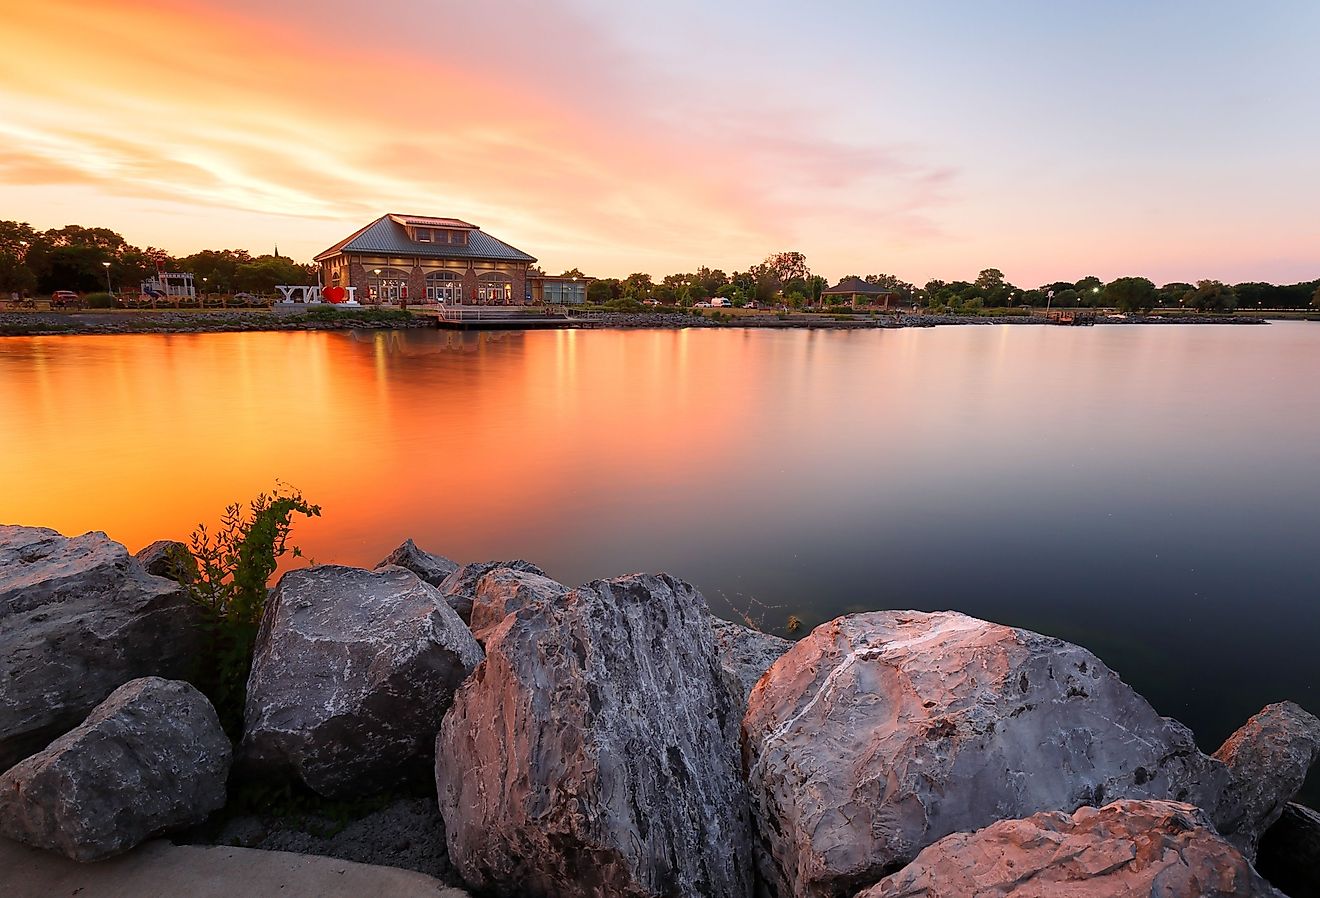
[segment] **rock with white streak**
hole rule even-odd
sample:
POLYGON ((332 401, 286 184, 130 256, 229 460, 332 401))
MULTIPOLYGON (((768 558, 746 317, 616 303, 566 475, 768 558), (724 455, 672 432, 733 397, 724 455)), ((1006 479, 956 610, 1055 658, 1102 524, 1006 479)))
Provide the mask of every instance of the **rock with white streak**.
POLYGON ((445 557, 428 552, 419 548, 410 537, 375 566, 377 570, 391 565, 402 567, 414 573, 429 584, 438 587, 452 574, 460 568, 459 564, 445 557))
POLYGON ((1281 816, 1284 807, 1301 789, 1313 764, 1320 758, 1320 720, 1291 701, 1267 706, 1231 735, 1215 753, 1215 757, 1227 765, 1232 778, 1215 815, 1217 825, 1244 854, 1254 860, 1259 837, 1281 816))
POLYGON ((507 615, 534 602, 559 600, 568 592, 569 588, 542 575, 510 567, 499 567, 486 574, 477 582, 471 607, 470 628, 477 640, 484 643, 490 632, 500 624, 507 615))
POLYGON ((176 582, 152 575, 118 543, 97 531, 69 539, 51 529, 0 525, 0 771, 42 749, 81 722, 91 710, 119 686, 141 676, 188 677, 200 646, 201 614, 176 582))
POLYGON ((481 647, 436 590, 408 570, 396 567, 373 571, 330 565, 292 571, 282 577, 268 603, 257 640, 248 684, 241 758, 249 772, 271 776, 292 775, 323 796, 338 798, 370 794, 412 779, 425 778, 432 764, 435 733, 457 687, 482 658, 481 647))
POLYGON ((493 571, 504 568, 544 576, 544 571, 529 562, 523 560, 474 562, 463 565, 447 577, 438 587, 446 600, 465 623, 470 622, 477 586, 482 578, 493 571))
POLYGON ((1000 821, 976 832, 950 835, 921 851, 910 865, 857 895, 861 898, 1141 898, 1286 898, 1253 870, 1250 862, 1216 832, 1207 816, 1195 806, 1173 802, 1132 800, 1113 803, 1099 809, 1084 806, 1074 813, 1044 812, 1027 818, 1000 821))
POLYGON ((724 690, 704 600, 690 585, 663 575, 635 575, 587 584, 552 602, 533 602, 508 615, 488 636, 486 660, 460 689, 437 742, 436 780, 451 861, 470 887, 506 896, 557 896, 561 898, 747 898, 752 892, 751 832, 745 792, 730 737, 736 720, 733 700, 724 690))
POLYGON ((77 861, 91 861, 117 854, 164 832, 197 824, 224 804, 232 750, 213 708, 204 696, 188 683, 151 677, 133 680, 119 687, 76 728, 0 776, 0 833, 16 841, 61 853, 77 861))
POLYGON ((1161 716, 1090 652, 1059 640, 957 614, 886 611, 849 615, 820 626, 777 661, 753 689, 743 725, 743 760, 763 845, 758 858, 764 878, 780 896, 837 896, 865 887, 909 862, 922 848, 953 832, 969 832, 998 820, 1128 798, 1174 799, 1213 809, 1228 778, 1224 765, 1200 753, 1186 727, 1161 716))

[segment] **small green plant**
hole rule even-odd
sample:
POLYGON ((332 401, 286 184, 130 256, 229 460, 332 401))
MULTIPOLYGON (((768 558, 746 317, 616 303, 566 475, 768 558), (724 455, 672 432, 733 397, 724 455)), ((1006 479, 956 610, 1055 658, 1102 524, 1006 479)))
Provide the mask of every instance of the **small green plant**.
POLYGON ((241 736, 246 689, 254 645, 266 603, 269 580, 286 551, 301 557, 300 549, 288 545, 293 515, 320 516, 320 506, 309 504, 297 490, 287 490, 280 484, 271 494, 261 493, 249 503, 246 513, 240 503, 226 507, 219 529, 212 533, 202 523, 191 536, 191 552, 197 567, 182 579, 191 598, 201 608, 205 618, 204 647, 193 682, 211 700, 227 733, 235 740, 241 736))
POLYGON ((117 299, 113 294, 106 292, 91 293, 85 297, 84 302, 87 308, 92 309, 111 309, 119 307, 117 299))

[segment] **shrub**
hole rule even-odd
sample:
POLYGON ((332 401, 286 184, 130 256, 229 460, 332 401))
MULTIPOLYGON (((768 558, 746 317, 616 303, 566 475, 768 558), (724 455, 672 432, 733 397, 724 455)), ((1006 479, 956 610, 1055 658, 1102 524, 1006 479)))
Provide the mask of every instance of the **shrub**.
POLYGON ((87 295, 84 300, 86 307, 90 309, 111 309, 119 307, 118 299, 112 294, 105 292, 98 292, 87 295))
POLYGON ((301 551, 288 545, 293 513, 319 517, 321 508, 307 503, 299 492, 278 487, 271 494, 261 493, 249 503, 246 515, 240 503, 228 506, 222 516, 220 529, 212 535, 203 523, 191 536, 191 552, 197 568, 184 577, 184 584, 192 600, 201 607, 205 620, 204 647, 193 682, 211 700, 227 733, 236 741, 241 737, 246 690, 254 645, 266 603, 269 580, 286 551, 301 557, 301 551))

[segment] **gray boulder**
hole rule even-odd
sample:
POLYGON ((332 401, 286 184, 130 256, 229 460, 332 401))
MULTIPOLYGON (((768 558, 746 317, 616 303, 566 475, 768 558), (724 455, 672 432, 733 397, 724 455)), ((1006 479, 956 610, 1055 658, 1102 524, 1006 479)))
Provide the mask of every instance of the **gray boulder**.
POLYGON ((534 602, 543 601, 557 601, 570 591, 568 587, 536 573, 509 567, 499 567, 486 574, 477 582, 474 593, 469 624, 474 636, 484 643, 490 632, 500 624, 507 615, 534 602))
POLYGON ((79 726, 0 776, 0 833, 16 841, 58 852, 78 861, 92 861, 120 853, 159 833, 200 823, 211 813, 224 805, 232 750, 212 706, 200 692, 185 682, 150 677, 132 680, 117 689, 79 726))
POLYGON ((711 624, 725 684, 731 695, 739 699, 743 709, 755 684, 770 666, 793 646, 793 642, 743 625, 712 617, 711 624))
POLYGON ((427 552, 417 547, 412 539, 408 539, 376 565, 376 569, 394 565, 411 571, 432 586, 439 587, 444 580, 459 569, 460 565, 446 557, 427 552))
POLYGON ((1278 819, 1265 833, 1260 841, 1256 863, 1258 870, 1291 898, 1320 898, 1320 812, 1298 804, 1287 804, 1278 819))
POLYGON ((1159 714, 1090 652, 1062 641, 957 614, 886 611, 849 615, 820 626, 777 661, 753 689, 743 724, 744 763, 764 849, 758 856, 764 878, 783 895, 834 896, 867 886, 910 861, 922 848, 953 832, 970 832, 998 820, 1128 798, 1174 799, 1213 809, 1229 775, 1223 764, 1200 754, 1187 728, 1159 714))
POLYGON ((376 571, 329 565, 291 571, 283 576, 269 599, 258 636, 248 683, 241 760, 252 774, 275 776, 292 775, 323 796, 339 798, 374 793, 413 778, 425 779, 431 766, 435 735, 456 688, 481 659, 482 649, 438 592, 411 572, 395 566, 376 571))
POLYGON ((704 599, 690 585, 663 575, 633 575, 578 587, 556 602, 535 602, 510 613, 488 636, 487 658, 460 690, 437 739, 436 781, 452 864, 470 887, 510 896, 672 896, 676 898, 744 898, 752 892, 751 834, 745 794, 730 737, 734 723, 734 707, 723 686, 704 599))
POLYGON ((998 822, 976 832, 950 835, 921 851, 912 863, 859 894, 856 898, 953 898, 958 895, 980 898, 1155 898, 1286 898, 1254 871, 1248 860, 1218 835, 1208 817, 1195 806, 1163 801, 1118 801, 1102 808, 1082 807, 1071 815, 1058 811, 998 822))
POLYGON ((177 583, 151 575, 120 545, 98 531, 69 539, 50 529, 0 525, 0 771, 41 749, 78 724, 117 687, 137 677, 156 675, 183 679, 189 674, 200 643, 201 615, 177 583))
POLYGON ((1320 720, 1291 701, 1267 706, 1231 735, 1214 755, 1229 768, 1230 781, 1216 814, 1218 827, 1240 851, 1253 860, 1260 837, 1281 815, 1284 807, 1300 790, 1312 765, 1320 758, 1320 720))
POLYGON ((182 583, 189 582, 197 573, 197 565, 187 545, 181 542, 172 540, 156 540, 133 555, 148 573, 182 583))
POLYGON ((466 624, 470 621, 477 585, 485 575, 495 570, 503 568, 544 576, 544 571, 529 562, 522 560, 512 561, 492 561, 467 563, 452 573, 438 586, 446 600, 466 624))

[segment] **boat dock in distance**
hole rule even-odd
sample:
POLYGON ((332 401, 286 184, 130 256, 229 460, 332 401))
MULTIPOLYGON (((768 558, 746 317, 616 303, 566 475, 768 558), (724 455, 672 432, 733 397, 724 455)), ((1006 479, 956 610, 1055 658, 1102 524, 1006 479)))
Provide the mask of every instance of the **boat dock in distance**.
POLYGON ((413 306, 408 309, 414 315, 432 317, 439 328, 457 330, 531 329, 560 328, 571 326, 579 322, 564 306, 534 306, 442 305, 438 306, 413 306))

